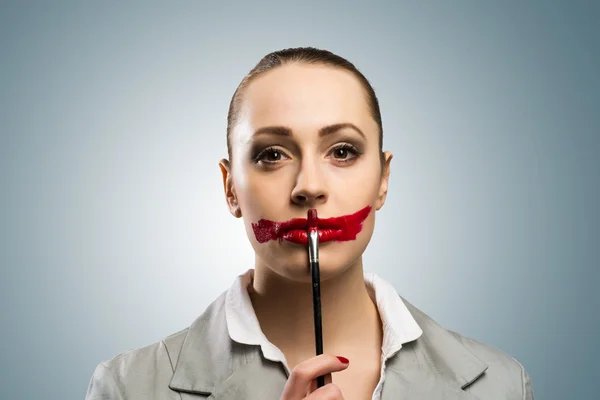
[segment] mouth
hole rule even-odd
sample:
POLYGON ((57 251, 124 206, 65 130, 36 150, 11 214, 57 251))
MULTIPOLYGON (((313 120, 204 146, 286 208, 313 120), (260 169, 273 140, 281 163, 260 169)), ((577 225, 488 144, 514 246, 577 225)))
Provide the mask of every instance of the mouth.
MULTIPOLYGON (((278 222, 262 219, 256 223, 252 223, 252 227, 256 238, 259 243, 263 243, 273 240, 286 241, 299 244, 308 244, 308 220, 305 218, 295 218, 288 221, 282 222, 278 222)), ((340 241, 344 241, 355 240, 358 234, 362 229, 362 224, 369 214, 371 210, 371 205, 366 207, 352 214, 323 219, 318 219, 318 228, 319 242, 340 241)))

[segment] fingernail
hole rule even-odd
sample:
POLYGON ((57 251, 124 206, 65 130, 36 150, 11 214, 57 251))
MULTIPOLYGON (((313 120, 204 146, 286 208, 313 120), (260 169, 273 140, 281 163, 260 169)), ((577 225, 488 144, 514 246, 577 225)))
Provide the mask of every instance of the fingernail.
POLYGON ((349 363, 349 360, 347 358, 340 356, 336 356, 342 363, 347 364, 349 363))

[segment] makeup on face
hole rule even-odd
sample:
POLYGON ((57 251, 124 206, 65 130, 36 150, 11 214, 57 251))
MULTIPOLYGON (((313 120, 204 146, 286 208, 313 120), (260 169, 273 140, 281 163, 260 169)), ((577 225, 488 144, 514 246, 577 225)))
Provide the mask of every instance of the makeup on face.
MULTIPOLYGON (((302 136, 293 133, 292 128, 284 126, 267 126, 259 129, 248 139, 249 147, 249 159, 252 164, 257 164, 263 169, 268 170, 273 169, 301 156, 302 151, 301 140, 302 136)), ((366 135, 353 123, 347 122, 325 126, 319 129, 318 136, 322 142, 323 150, 327 150, 327 157, 340 166, 352 166, 366 150, 366 135)))
MULTIPOLYGON (((262 219, 255 223, 251 223, 256 238, 259 243, 264 243, 272 240, 287 241, 299 244, 308 244, 308 218, 295 218, 288 221, 278 222, 262 219)), ((358 234, 362 229, 362 224, 371 212, 371 206, 367 206, 362 209, 352 214, 317 220, 318 235, 320 243, 331 241, 344 241, 355 240, 358 234)))

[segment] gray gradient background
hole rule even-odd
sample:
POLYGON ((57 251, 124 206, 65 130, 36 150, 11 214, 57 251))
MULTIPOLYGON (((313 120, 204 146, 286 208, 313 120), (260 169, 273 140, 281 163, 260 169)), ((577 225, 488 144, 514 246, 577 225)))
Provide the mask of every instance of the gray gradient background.
POLYGON ((280 48, 310 45, 332 50, 354 62, 370 79, 380 98, 384 124, 384 147, 395 154, 388 203, 377 215, 376 231, 365 256, 365 268, 391 281, 400 293, 446 327, 500 348, 517 358, 531 374, 537 399, 597 399, 600 391, 599 243, 600 165, 600 8, 597 2, 471 2, 346 4, 333 2, 251 3, 178 2, 174 5, 144 2, 15 2, 0 7, 0 150, 1 216, 0 247, 2 311, 0 389, 1 399, 82 399, 95 365, 125 350, 150 344, 189 325, 241 273, 253 266, 253 253, 241 224, 226 209, 217 162, 226 155, 225 132, 228 103, 240 79, 264 54, 280 48))

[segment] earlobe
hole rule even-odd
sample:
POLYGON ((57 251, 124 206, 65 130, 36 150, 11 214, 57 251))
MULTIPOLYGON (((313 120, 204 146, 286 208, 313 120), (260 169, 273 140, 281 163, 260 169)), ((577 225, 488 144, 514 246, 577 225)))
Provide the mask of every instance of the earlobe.
POLYGON ((390 172, 390 165, 393 155, 389 152, 384 152, 384 161, 383 168, 379 190, 377 199, 376 204, 376 209, 377 211, 381 209, 385 203, 386 197, 387 197, 388 187, 390 172))
POLYGON ((222 159, 219 163, 219 165, 222 175, 225 198, 230 212, 234 217, 239 218, 242 216, 241 210, 239 205, 233 184, 233 177, 231 173, 231 168, 230 161, 226 159, 222 159))

